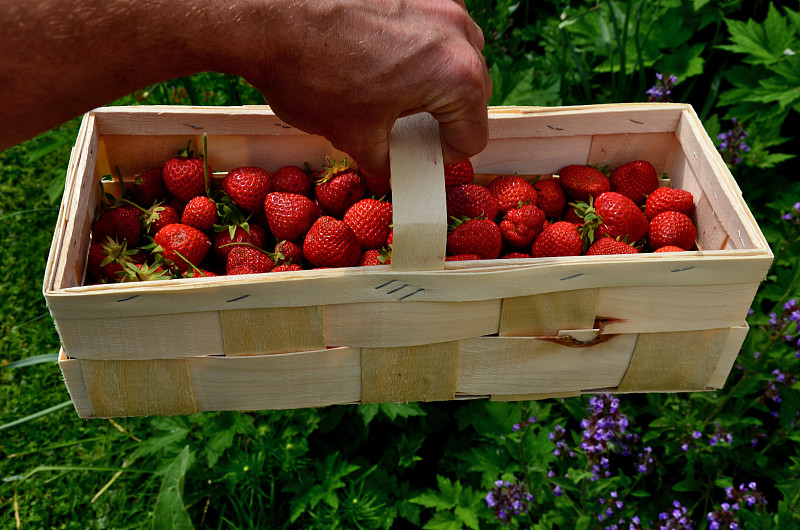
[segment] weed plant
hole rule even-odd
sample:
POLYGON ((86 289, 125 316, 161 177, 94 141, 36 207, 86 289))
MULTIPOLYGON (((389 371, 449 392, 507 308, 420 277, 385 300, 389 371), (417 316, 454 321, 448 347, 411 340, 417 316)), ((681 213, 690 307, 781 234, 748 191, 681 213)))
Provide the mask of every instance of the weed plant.
MULTIPOLYGON (((60 344, 40 291, 70 149, 78 130, 76 119, 0 155, 0 528, 166 528, 472 528, 716 528, 791 529, 800 527, 799 333, 800 309, 800 184, 796 178, 800 100, 800 14, 797 3, 731 0, 591 1, 470 0, 466 3, 486 34, 485 56, 494 82, 493 105, 565 105, 654 100, 692 103, 721 151, 774 252, 775 263, 758 292, 747 320, 751 329, 724 389, 706 393, 589 396, 512 404, 486 401, 368 405, 253 413, 218 412, 187 416, 84 421, 77 418, 54 360, 60 344)), ((162 83, 137 92, 114 104, 259 104, 264 100, 244 79, 208 73, 162 83)))

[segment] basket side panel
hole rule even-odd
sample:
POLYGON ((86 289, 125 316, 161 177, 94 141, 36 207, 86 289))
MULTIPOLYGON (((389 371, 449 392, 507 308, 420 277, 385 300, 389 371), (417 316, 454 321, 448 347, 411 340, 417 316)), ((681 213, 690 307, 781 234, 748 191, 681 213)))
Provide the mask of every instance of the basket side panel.
POLYGON ((65 382, 69 394, 77 413, 82 418, 89 418, 95 416, 85 384, 80 362, 79 360, 68 358, 62 348, 59 353, 58 364, 65 382))
POLYGON ((460 344, 455 342, 450 342, 398 348, 363 348, 361 360, 362 370, 362 403, 368 403, 453 400, 456 392, 460 344))
POLYGON ((359 350, 354 348, 335 348, 325 350, 300 353, 237 357, 198 357, 189 359, 189 363, 197 406, 199 411, 240 410, 274 410, 358 403, 361 398, 361 355, 359 350))
POLYGON ((749 329, 746 323, 742 326, 732 327, 727 337, 727 343, 725 344, 714 374, 708 382, 708 386, 715 389, 719 389, 723 387, 727 378, 731 371, 740 351, 749 329))
POLYGON ((679 148, 677 140, 672 132, 653 132, 649 133, 627 134, 608 135, 604 134, 593 136, 588 160, 591 165, 607 166, 612 170, 627 162, 639 159, 646 159, 659 171, 666 166, 679 148))
POLYGON ((324 312, 322 306, 306 306, 294 308, 263 308, 228 310, 219 312, 224 353, 229 356, 295 352, 325 349, 325 333, 324 312))
POLYGON ((598 289, 583 289, 570 291, 559 291, 537 295, 507 298, 503 301, 499 332, 500 336, 555 336, 562 329, 586 329, 594 326, 598 293, 598 289))

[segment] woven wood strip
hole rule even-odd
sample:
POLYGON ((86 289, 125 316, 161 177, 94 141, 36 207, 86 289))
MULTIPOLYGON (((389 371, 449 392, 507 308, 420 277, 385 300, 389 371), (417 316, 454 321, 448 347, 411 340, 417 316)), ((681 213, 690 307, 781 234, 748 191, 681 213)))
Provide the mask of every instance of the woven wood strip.
POLYGON ((628 369, 618 387, 618 392, 647 391, 656 392, 660 391, 693 390, 707 387, 715 372, 728 340, 730 328, 707 330, 640 334, 628 369))
POLYGON ((224 352, 228 356, 255 355, 317 350, 325 348, 325 327, 323 306, 306 306, 306 307, 260 308, 220 311, 224 352))
POLYGON ((529 296, 513 297, 504 299, 501 314, 499 336, 556 336, 561 329, 588 329, 594 326, 599 289, 580 289, 582 290, 561 291, 529 296))
POLYGON ((146 361, 138 360, 127 360, 113 361, 80 360, 87 391, 95 417, 108 417, 193 414, 197 412, 187 359, 155 359, 146 361))
POLYGON ((581 391, 568 391, 564 392, 541 393, 523 394, 495 395, 491 395, 491 401, 531 401, 549 399, 554 399, 576 397, 581 395, 581 391))
POLYGON ((459 352, 459 341, 429 344, 420 346, 389 348, 362 348, 361 353, 362 381, 362 403, 452 400, 455 396, 458 372, 459 352))

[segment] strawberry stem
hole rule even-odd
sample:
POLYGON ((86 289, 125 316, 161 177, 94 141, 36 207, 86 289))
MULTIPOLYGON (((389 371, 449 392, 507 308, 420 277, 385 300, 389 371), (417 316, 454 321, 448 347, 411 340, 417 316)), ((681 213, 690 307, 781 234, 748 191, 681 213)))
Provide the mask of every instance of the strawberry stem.
POLYGON ((204 133, 202 139, 202 152, 205 182, 206 194, 210 196, 210 181, 208 168, 207 153, 207 133, 204 133))

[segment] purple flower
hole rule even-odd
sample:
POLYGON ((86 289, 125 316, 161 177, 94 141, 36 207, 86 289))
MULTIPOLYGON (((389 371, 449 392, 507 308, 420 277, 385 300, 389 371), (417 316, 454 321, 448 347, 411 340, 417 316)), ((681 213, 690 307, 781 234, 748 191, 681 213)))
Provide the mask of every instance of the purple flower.
POLYGON ((692 522, 687 516, 687 509, 681 506, 680 502, 676 500, 673 503, 673 508, 667 512, 663 512, 659 514, 659 521, 656 527, 659 530, 689 530, 693 529, 692 522))
POLYGON ((645 92, 648 96, 648 101, 653 102, 671 102, 670 96, 675 85, 678 81, 677 77, 673 75, 665 75, 661 73, 656 73, 656 84, 645 92))
POLYGON ((493 510, 496 519, 505 525, 512 520, 514 516, 527 513, 528 507, 533 500, 533 496, 528 492, 526 484, 516 479, 512 482, 503 480, 498 480, 494 482, 494 487, 490 489, 485 498, 488 507, 493 510))
POLYGON ((581 422, 581 426, 584 430, 580 446, 588 457, 593 471, 593 480, 598 479, 602 472, 603 476, 611 476, 609 471, 602 471, 608 469, 608 459, 606 455, 611 451, 610 443, 619 443, 623 445, 630 439, 625 436, 628 423, 627 417, 620 410, 620 400, 611 394, 597 394, 591 398, 588 410, 590 415, 581 422))
POLYGON ((745 153, 750 151, 750 147, 743 141, 747 137, 747 133, 736 118, 732 118, 733 128, 723 133, 720 133, 717 137, 720 141, 718 148, 725 162, 729 165, 733 167, 737 166, 742 162, 741 153, 745 153))

